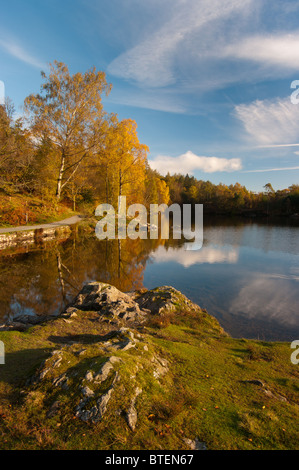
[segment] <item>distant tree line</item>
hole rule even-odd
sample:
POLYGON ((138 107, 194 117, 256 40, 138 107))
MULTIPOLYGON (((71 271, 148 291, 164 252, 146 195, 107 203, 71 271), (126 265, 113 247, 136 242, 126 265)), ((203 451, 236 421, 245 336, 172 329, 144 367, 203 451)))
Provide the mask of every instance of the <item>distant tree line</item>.
POLYGON ((238 183, 232 184, 228 186, 222 183, 216 185, 208 181, 198 180, 193 176, 177 174, 173 175, 167 174, 164 180, 169 188, 170 200, 172 203, 185 204, 204 204, 204 212, 211 214, 261 215, 291 215, 299 213, 299 185, 294 184, 283 190, 275 191, 269 182, 264 187, 264 191, 257 193, 249 190, 238 183))

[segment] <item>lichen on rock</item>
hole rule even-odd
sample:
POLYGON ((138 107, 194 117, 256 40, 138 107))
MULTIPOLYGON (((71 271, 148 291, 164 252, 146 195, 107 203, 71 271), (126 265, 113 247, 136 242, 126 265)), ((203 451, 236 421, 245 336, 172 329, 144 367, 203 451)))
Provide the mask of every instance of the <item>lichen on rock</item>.
POLYGON ((163 286, 141 293, 137 292, 133 294, 133 299, 137 302, 141 309, 149 311, 154 315, 162 315, 170 313, 179 313, 183 309, 188 309, 197 311, 201 310, 199 306, 194 303, 179 291, 171 286, 163 286))
POLYGON ((134 301, 130 295, 123 293, 113 286, 105 283, 94 282, 86 284, 70 307, 82 310, 98 311, 101 316, 111 317, 128 321, 142 321, 148 312, 147 312, 140 308, 138 303, 134 301))

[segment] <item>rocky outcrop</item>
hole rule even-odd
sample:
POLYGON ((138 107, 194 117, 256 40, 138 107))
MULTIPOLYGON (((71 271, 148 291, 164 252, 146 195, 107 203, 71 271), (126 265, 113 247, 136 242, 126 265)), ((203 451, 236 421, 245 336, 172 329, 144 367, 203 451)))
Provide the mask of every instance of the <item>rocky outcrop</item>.
POLYGON ((102 420, 111 405, 113 409, 114 398, 124 397, 120 411, 118 406, 118 412, 123 415, 129 429, 134 432, 138 423, 138 402, 142 400, 144 376, 147 382, 153 381, 158 383, 166 377, 169 370, 169 361, 154 349, 146 336, 138 330, 151 315, 163 315, 170 312, 174 313, 182 308, 200 309, 173 287, 164 287, 150 291, 123 293, 113 286, 105 283, 92 282, 86 284, 71 304, 62 313, 57 319, 72 323, 78 321, 85 312, 90 312, 98 318, 99 325, 104 322, 109 324, 110 330, 91 345, 87 344, 82 349, 82 344, 72 341, 53 351, 27 383, 28 393, 40 388, 48 387, 55 398, 48 409, 47 417, 53 417, 63 411, 62 400, 57 399, 57 390, 75 397, 73 410, 75 417, 85 422, 95 424, 102 420), (137 351, 132 356, 131 351, 137 351), (84 367, 81 366, 84 359, 84 367))
MULTIPOLYGON (((233 417, 240 431, 236 436, 236 447, 248 449, 252 442, 264 439, 264 428, 272 426, 265 438, 266 445, 271 441, 276 421, 281 420, 288 408, 296 414, 294 389, 279 385, 276 379, 286 369, 284 360, 275 363, 268 375, 247 353, 254 344, 249 340, 229 340, 216 320, 174 288, 166 286, 155 289, 124 293, 106 283, 92 282, 85 286, 70 305, 58 316, 40 325, 36 325, 24 334, 11 332, 2 336, 10 340, 6 363, 23 372, 18 381, 12 381, 14 409, 1 410, 5 426, 21 421, 20 426, 12 427, 12 433, 21 444, 30 436, 30 449, 45 431, 46 440, 42 442, 41 448, 56 446, 63 436, 63 448, 122 449, 170 449, 198 451, 208 449, 223 439, 224 445, 231 449, 231 439, 225 440, 227 426, 232 424, 225 419, 227 406, 233 410, 233 417), (211 422, 216 426, 217 440, 213 441, 208 427, 211 422), (251 415, 252 403, 257 413, 251 415), (24 366, 18 362, 24 358, 24 366), (30 435, 36 428, 38 433, 30 435), (28 374, 33 374, 27 382, 28 374)), ((271 358, 277 358, 276 351, 288 353, 288 349, 278 345, 271 349, 271 358)), ((269 358, 270 346, 264 343, 260 346, 269 348, 262 357, 269 358)), ((293 427, 284 441, 292 440, 293 427)), ((288 376, 293 380, 294 372, 290 366, 288 376)), ((276 442, 281 445, 280 431, 276 442)), ((284 420, 280 425, 286 427, 284 420)))
POLYGON ((53 351, 27 383, 28 390, 23 392, 23 396, 35 390, 48 388, 47 396, 55 395, 55 399, 51 404, 47 414, 50 418, 64 411, 62 405, 65 394, 74 398, 73 412, 75 417, 87 423, 96 424, 104 417, 114 396, 119 399, 117 407, 121 406, 119 414, 123 415, 130 430, 135 431, 138 420, 138 410, 137 403, 138 397, 142 395, 143 391, 140 377, 147 377, 147 381, 153 380, 158 383, 162 376, 168 372, 168 362, 165 358, 159 357, 147 342, 146 337, 134 330, 127 328, 122 328, 111 333, 95 344, 82 350, 79 343, 64 346, 59 350, 53 351), (127 352, 133 348, 138 350, 137 356, 130 356, 127 352), (57 399, 57 390, 60 391, 61 400, 57 399), (82 367, 80 356, 84 358, 84 367, 82 367))
POLYGON ((87 284, 78 295, 66 311, 69 312, 74 312, 74 309, 86 311, 96 311, 104 318, 128 321, 135 321, 142 322, 150 311, 140 307, 139 304, 133 300, 132 296, 129 295, 120 291, 115 287, 105 283, 93 282, 87 284))
POLYGON ((127 320, 143 321, 148 314, 157 315, 161 315, 178 312, 182 310, 201 311, 200 307, 187 298, 187 297, 173 287, 168 286, 164 286, 150 290, 125 293, 120 292, 116 287, 105 283, 92 282, 85 285, 84 287, 66 311, 71 312, 77 311, 74 309, 83 310, 98 311, 101 316, 127 320))
MULTIPOLYGON (((123 293, 115 287, 106 283, 96 282, 87 283, 76 297, 61 315, 67 321, 81 311, 90 311, 97 312, 100 320, 115 326, 122 326, 128 324, 141 324, 145 322, 150 315, 165 315, 171 313, 178 313, 182 310, 202 312, 199 306, 195 304, 180 292, 174 288, 169 286, 164 286, 151 290, 123 293)), ((21 315, 12 320, 0 325, 0 331, 13 330, 23 331, 33 326, 57 317, 54 316, 43 316, 21 315)))
POLYGON ((132 294, 132 298, 137 302, 141 309, 148 311, 154 315, 164 315, 170 313, 174 313, 183 309, 197 311, 201 311, 200 307, 189 299, 179 291, 174 288, 170 286, 164 286, 157 288, 141 293, 137 292, 132 294))
MULTIPOLYGON (((143 411, 148 405, 149 392, 154 390, 161 394, 170 393, 175 386, 171 368, 171 357, 165 357, 162 348, 158 347, 148 332, 148 321, 157 316, 163 316, 170 313, 175 315, 189 310, 204 315, 200 308, 175 289, 167 286, 147 291, 124 293, 108 283, 92 282, 87 283, 69 306, 47 326, 37 326, 37 332, 46 327, 51 335, 54 330, 67 333, 58 338, 60 343, 56 341, 56 347, 27 381, 21 394, 25 405, 36 397, 44 397, 46 419, 59 422, 77 419, 91 426, 106 426, 107 420, 121 420, 121 426, 126 426, 126 433, 137 433, 140 423, 152 423, 143 411)), ((181 445, 193 449, 203 449, 202 444, 198 440, 185 442, 180 437, 181 445)))

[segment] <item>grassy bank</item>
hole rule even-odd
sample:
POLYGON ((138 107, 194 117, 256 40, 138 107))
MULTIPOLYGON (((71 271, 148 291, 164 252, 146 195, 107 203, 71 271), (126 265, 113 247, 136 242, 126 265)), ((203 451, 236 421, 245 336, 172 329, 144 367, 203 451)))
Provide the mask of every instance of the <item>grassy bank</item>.
POLYGON ((55 200, 51 201, 43 200, 39 198, 28 195, 25 197, 22 195, 17 195, 9 196, 4 194, 0 194, 0 227, 24 226, 29 225, 59 221, 69 217, 75 214, 68 205, 62 202, 58 204, 55 200))
MULTIPOLYGON (((5 344, 6 364, 0 366, 1 419, 0 426, 0 449, 7 449, 181 449, 189 449, 188 440, 204 442, 208 449, 298 449, 298 367, 290 362, 291 345, 284 343, 270 343, 232 338, 225 334, 216 320, 204 311, 191 312, 178 305, 176 312, 163 317, 153 316, 142 326, 131 330, 142 338, 135 348, 115 353, 121 361, 116 366, 122 380, 103 419, 95 424, 84 422, 76 417, 75 410, 79 400, 78 382, 86 383, 86 373, 96 369, 105 359, 105 350, 101 345, 105 334, 109 332, 108 323, 99 322, 97 312, 79 312, 70 318, 60 318, 31 328, 25 332, 11 331, 0 331, 0 339, 5 344), (123 412, 130 404, 129 392, 137 379, 144 392, 137 398, 138 422, 134 432, 127 425, 123 412), (29 384, 28 380, 45 360, 52 360, 50 353, 58 350, 64 355, 58 369, 54 368, 42 382, 29 384), (155 380, 152 373, 152 355, 163 357, 169 366, 168 373, 155 380), (53 382, 66 373, 70 379, 67 389, 52 386, 53 382), (61 404, 55 412, 55 403, 61 404)), ((110 384, 111 376, 104 385, 110 384)))

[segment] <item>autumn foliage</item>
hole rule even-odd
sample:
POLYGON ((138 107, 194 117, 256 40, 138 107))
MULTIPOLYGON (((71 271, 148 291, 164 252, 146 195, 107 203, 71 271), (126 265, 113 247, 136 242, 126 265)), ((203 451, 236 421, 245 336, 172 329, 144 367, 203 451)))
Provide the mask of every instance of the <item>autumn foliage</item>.
POLYGON ((55 61, 50 67, 48 75, 42 71, 42 85, 39 93, 29 95, 24 102, 25 115, 21 118, 14 119, 14 108, 9 99, 0 109, 0 211, 2 215, 2 223, 22 224, 29 220, 34 221, 34 211, 14 208, 11 217, 7 216, 2 198, 19 195, 24 198, 35 197, 57 209, 63 201, 74 211, 79 207, 94 206, 104 202, 117 205, 118 195, 126 196, 128 204, 139 203, 147 205, 176 203, 181 204, 204 204, 204 211, 210 213, 243 214, 247 213, 289 215, 299 212, 299 185, 293 185, 282 191, 275 191, 269 182, 264 186, 265 191, 257 194, 249 191, 238 183, 227 186, 221 183, 216 185, 189 175, 172 175, 171 171, 164 177, 150 168, 147 158, 150 149, 139 141, 136 122, 131 119, 119 120, 117 115, 107 113, 103 106, 103 96, 109 95, 111 88, 104 73, 93 68, 83 73, 71 74, 66 64, 55 61))

